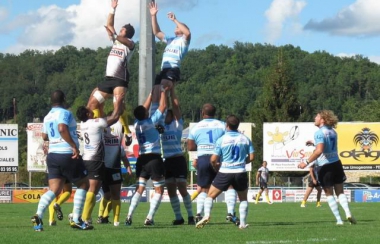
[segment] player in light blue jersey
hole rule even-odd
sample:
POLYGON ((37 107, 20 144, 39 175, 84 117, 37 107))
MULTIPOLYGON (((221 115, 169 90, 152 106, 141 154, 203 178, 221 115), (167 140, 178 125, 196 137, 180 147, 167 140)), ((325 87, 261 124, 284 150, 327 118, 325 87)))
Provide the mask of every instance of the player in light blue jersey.
POLYGON ((180 202, 177 193, 177 188, 182 197, 188 216, 188 225, 194 225, 195 223, 192 208, 191 198, 187 190, 187 172, 188 172, 186 160, 183 154, 181 146, 181 140, 183 128, 183 121, 180 110, 178 97, 176 95, 173 87, 171 93, 172 110, 168 110, 165 119, 165 130, 161 137, 165 168, 165 182, 172 207, 176 219, 171 222, 175 225, 180 225, 185 223, 181 213, 180 202))
POLYGON ((334 190, 336 195, 338 198, 340 206, 341 205, 345 212, 347 220, 352 224, 356 224, 356 220, 352 215, 348 205, 348 201, 343 189, 343 183, 346 179, 343 167, 338 155, 338 137, 336 131, 333 129, 337 127, 338 120, 337 116, 330 110, 321 110, 316 116, 314 122, 315 126, 319 127, 319 130, 315 132, 314 138, 314 142, 310 141, 306 141, 306 145, 310 145, 315 144, 316 148, 306 161, 299 164, 298 167, 302 169, 309 165, 315 164, 315 166, 320 167, 317 177, 319 182, 325 193, 329 206, 337 220, 337 225, 343 225, 343 222, 339 213, 338 204, 334 197, 334 190))
POLYGON ((166 91, 169 88, 161 90, 161 96, 159 108, 155 112, 153 115, 149 116, 149 109, 151 102, 151 94, 149 95, 144 104, 135 108, 134 115, 136 119, 134 125, 135 131, 139 146, 139 155, 136 164, 136 176, 138 180, 138 187, 133 197, 132 197, 128 213, 125 223, 127 225, 132 225, 132 215, 135 210, 146 187, 147 180, 152 179, 155 192, 154 196, 150 199, 150 209, 144 224, 146 226, 154 225, 154 216, 161 202, 165 182, 164 173, 164 166, 161 154, 161 150, 160 135, 158 131, 155 127, 156 122, 163 117, 163 113, 166 108, 166 98, 167 100, 166 91))
MULTIPOLYGON (((154 2, 150 2, 149 7, 151 16, 153 33, 159 40, 167 44, 164 51, 161 66, 161 70, 160 74, 156 76, 155 83, 152 94, 152 104, 150 113, 153 114, 156 109, 157 109, 159 100, 160 92, 160 85, 171 88, 175 82, 180 80, 180 71, 181 63, 183 59, 186 55, 188 51, 191 39, 191 33, 189 29, 185 24, 178 21, 174 13, 170 12, 166 15, 176 26, 174 31, 175 37, 170 37, 166 36, 164 32, 162 32, 158 24, 157 19, 158 5, 154 2)), ((164 121, 161 121, 159 123, 163 125, 164 121)))
POLYGON ((31 219, 35 231, 43 231, 43 216, 46 209, 51 203, 62 191, 67 179, 78 187, 74 196, 73 219, 74 223, 72 227, 84 230, 92 228, 79 219, 82 214, 85 198, 89 185, 83 161, 79 153, 79 143, 76 131, 77 125, 74 117, 72 113, 65 109, 65 95, 61 90, 57 90, 52 93, 50 100, 52 105, 51 111, 45 117, 43 123, 43 128, 42 137, 45 141, 49 141, 49 149, 47 159, 49 190, 41 196, 36 213, 31 219))
POLYGON ((245 167, 246 165, 254 160, 254 149, 251 140, 237 130, 240 123, 239 119, 233 115, 227 116, 227 133, 217 140, 213 154, 211 157, 211 164, 218 173, 213 181, 205 201, 205 215, 196 225, 197 228, 202 228, 210 221, 210 214, 213 204, 214 199, 224 191, 228 189, 230 185, 236 190, 240 201, 239 211, 240 217, 239 229, 244 229, 249 225, 245 223, 248 211, 248 203, 247 199, 248 185, 248 178, 245 167))
MULTIPOLYGON (((189 136, 187 141, 188 151, 197 151, 197 159, 193 161, 193 165, 197 170, 197 184, 200 188, 200 192, 197 201, 197 213, 195 218, 197 222, 202 219, 202 214, 204 210, 204 202, 211 184, 216 175, 216 173, 210 164, 210 158, 214 150, 216 141, 225 133, 226 128, 225 123, 214 118, 217 109, 211 104, 208 103, 203 105, 202 110, 202 114, 203 120, 198 123, 190 130, 189 136)), ((234 210, 236 202, 236 191, 231 188, 226 192, 227 214, 226 220, 230 221, 236 224, 238 219, 235 216, 234 210)))

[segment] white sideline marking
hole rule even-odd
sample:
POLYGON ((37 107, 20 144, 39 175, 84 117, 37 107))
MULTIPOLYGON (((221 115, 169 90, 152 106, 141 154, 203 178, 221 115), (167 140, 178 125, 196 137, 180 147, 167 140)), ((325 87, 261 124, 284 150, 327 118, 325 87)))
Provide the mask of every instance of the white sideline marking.
POLYGON ((334 238, 321 238, 323 239, 317 238, 307 238, 309 239, 301 240, 300 239, 294 240, 284 240, 268 241, 264 240, 254 241, 247 241, 246 244, 266 244, 283 243, 294 243, 298 242, 305 243, 312 243, 329 242, 334 242, 338 240, 334 238))

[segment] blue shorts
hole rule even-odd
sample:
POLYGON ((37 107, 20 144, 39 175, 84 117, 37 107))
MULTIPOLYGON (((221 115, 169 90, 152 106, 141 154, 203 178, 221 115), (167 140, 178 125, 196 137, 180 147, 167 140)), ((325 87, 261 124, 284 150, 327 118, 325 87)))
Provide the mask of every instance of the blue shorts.
POLYGON ((211 155, 203 155, 198 157, 197 162, 197 185, 203 188, 209 188, 216 175, 216 173, 212 166, 210 162, 211 155))
POLYGON ((72 154, 68 154, 48 153, 47 158, 48 175, 48 179, 63 178, 70 182, 75 183, 87 176, 87 173, 81 156, 77 159, 72 159, 72 154))
POLYGON ((238 191, 244 191, 248 189, 248 177, 246 172, 238 173, 221 173, 219 172, 212 183, 213 186, 222 191, 224 191, 228 190, 229 186, 232 185, 235 190, 238 191))

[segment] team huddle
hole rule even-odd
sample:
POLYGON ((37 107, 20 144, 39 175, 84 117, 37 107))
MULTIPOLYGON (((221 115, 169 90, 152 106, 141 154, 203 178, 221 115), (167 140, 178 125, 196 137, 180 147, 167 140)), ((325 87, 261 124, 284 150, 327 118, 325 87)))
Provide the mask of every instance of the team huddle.
MULTIPOLYGON (((197 171, 197 190, 191 197, 187 190, 187 164, 181 146, 181 140, 184 123, 175 89, 176 84, 180 79, 181 62, 187 53, 191 38, 190 28, 178 21, 174 13, 169 12, 167 17, 176 25, 173 37, 168 37, 161 31, 157 21, 158 5, 153 2, 148 5, 151 16, 153 34, 167 45, 163 55, 160 72, 156 77, 152 91, 143 104, 138 106, 133 110, 135 135, 139 145, 139 153, 136 164, 137 188, 131 200, 125 220, 125 225, 132 225, 133 215, 140 201, 148 180, 153 180, 154 193, 150 199, 150 207, 144 222, 145 227, 155 225, 154 217, 160 205, 165 186, 175 216, 172 225, 181 225, 186 222, 182 215, 177 190, 181 194, 187 213, 187 224, 202 228, 209 222, 214 199, 224 191, 226 192, 227 215, 226 219, 242 229, 247 228, 248 200, 248 178, 245 165, 254 161, 254 149, 250 139, 238 131, 240 120, 236 115, 228 115, 225 122, 215 119, 216 107, 209 103, 202 106, 202 120, 190 130, 187 143, 188 151, 197 151, 197 158, 192 162, 197 171), (237 196, 240 202, 238 218, 235 211, 237 196), (196 213, 193 215, 192 202, 197 197, 196 213)), ((114 226, 119 226, 121 209, 120 191, 123 179, 121 172, 121 160, 129 174, 133 174, 121 142, 128 146, 132 141, 132 134, 129 129, 124 98, 126 94, 129 80, 128 63, 135 49, 133 38, 135 31, 131 24, 125 24, 117 35, 114 26, 114 21, 118 0, 111 0, 111 7, 105 28, 112 45, 107 61, 105 79, 91 93, 87 105, 78 108, 75 115, 66 109, 65 94, 59 89, 51 94, 51 109, 44 119, 42 138, 50 143, 47 159, 49 190, 41 196, 36 213, 31 219, 35 231, 42 231, 44 211, 50 206, 49 225, 55 225, 54 211, 58 220, 64 219, 60 205, 70 197, 72 183, 77 187, 74 195, 72 212, 69 216, 70 226, 82 230, 93 230, 92 216, 97 194, 102 186, 104 194, 100 204, 97 223, 106 223, 113 222, 114 226), (79 144, 76 118, 81 121, 80 126, 80 135, 84 143, 83 153, 79 151, 79 144), (113 110, 105 114, 104 103, 107 98, 113 98, 113 110), (113 221, 108 220, 111 209, 113 213, 113 221)), ((321 171, 326 179, 321 185, 325 190, 329 204, 334 205, 332 191, 326 191, 331 184, 342 183, 335 180, 333 171, 340 170, 339 165, 333 164, 329 168, 322 166, 321 171)), ((318 145, 323 145, 322 140, 318 137, 317 153, 312 155, 313 161, 322 156, 324 151, 318 145)), ((344 194, 339 194, 339 203, 348 208, 344 194)), ((260 180, 261 191, 257 198, 256 203, 262 191, 266 189, 266 181, 260 180)), ((348 209, 347 216, 351 223, 355 222, 348 209)), ((322 163, 329 165, 330 161, 322 163)), ((300 163, 300 167, 307 166, 300 163)))

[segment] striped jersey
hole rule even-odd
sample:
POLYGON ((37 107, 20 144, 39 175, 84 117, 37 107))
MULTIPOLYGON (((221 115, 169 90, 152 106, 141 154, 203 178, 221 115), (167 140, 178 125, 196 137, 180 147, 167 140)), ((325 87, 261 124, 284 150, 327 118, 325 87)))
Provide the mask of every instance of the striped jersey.
POLYGON ((221 166, 218 172, 225 173, 237 173, 246 172, 245 166, 247 157, 250 153, 254 153, 254 149, 251 141, 248 137, 243 134, 236 131, 227 131, 226 134, 219 138, 216 143, 214 153, 212 153, 220 157, 221 166))
POLYGON ((216 141, 225 133, 225 123, 219 120, 215 119, 204 119, 198 123, 191 129, 189 135, 187 139, 194 140, 197 147, 197 156, 207 155, 207 154, 211 155, 214 151, 216 141))
POLYGON ((325 164, 328 164, 336 162, 339 160, 337 145, 337 143, 338 137, 336 132, 333 128, 326 126, 322 126, 317 132, 316 130, 314 137, 315 145, 322 143, 324 144, 324 148, 322 154, 317 158, 316 163, 317 166, 321 166, 325 164))
POLYGON ((84 146, 84 151, 82 156, 83 160, 90 161, 103 161, 104 155, 103 132, 104 128, 108 126, 105 118, 97 118, 95 119, 89 119, 85 122, 81 122, 81 134, 83 138, 84 146))
POLYGON ((183 122, 182 118, 178 120, 174 120, 169 124, 165 124, 165 128, 164 132, 161 136, 162 146, 164 159, 165 158, 171 157, 177 155, 181 155, 183 154, 181 146, 181 140, 183 128, 183 122))
POLYGON ((64 124, 68 126, 69 132, 71 136, 78 149, 79 145, 78 137, 76 132, 77 126, 76 120, 71 112, 61 107, 53 107, 49 112, 44 118, 43 123, 43 130, 42 128, 43 133, 47 134, 49 139, 49 148, 48 153, 71 154, 73 153, 71 146, 62 138, 59 132, 58 127, 59 124, 64 124))
POLYGON ((139 145, 139 155, 153 153, 157 154, 161 154, 160 136, 155 126, 156 122, 161 119, 163 115, 160 110, 157 109, 153 115, 146 119, 142 120, 135 120, 134 125, 136 135, 139 145))
POLYGON ((166 68, 176 68, 176 67, 180 68, 182 58, 183 59, 184 58, 188 51, 190 43, 190 39, 189 41, 187 41, 185 35, 178 37, 165 38, 167 37, 165 35, 163 42, 165 42, 167 45, 164 50, 162 62, 161 66, 161 70, 165 69, 166 68))
POLYGON ((120 169, 121 167, 121 144, 123 137, 123 129, 122 125, 118 120, 116 123, 104 129, 103 137, 105 153, 104 159, 105 167, 107 168, 120 169))
POLYGON ((106 72, 106 76, 109 77, 114 77, 123 80, 127 81, 127 76, 128 68, 127 66, 132 56, 134 50, 130 50, 127 46, 123 44, 118 41, 115 41, 109 54, 107 61, 106 72))
POLYGON ((260 175, 259 182, 262 183, 267 183, 269 179, 269 169, 265 167, 260 167, 258 170, 259 173, 260 171, 260 175))

